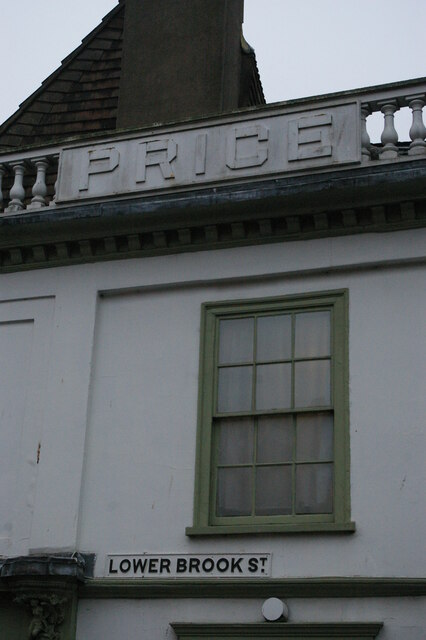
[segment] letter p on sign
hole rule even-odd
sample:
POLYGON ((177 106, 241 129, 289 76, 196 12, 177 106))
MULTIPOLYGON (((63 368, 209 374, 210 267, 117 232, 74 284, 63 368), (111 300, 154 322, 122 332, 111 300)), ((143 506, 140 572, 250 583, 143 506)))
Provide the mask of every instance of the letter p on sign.
POLYGON ((115 147, 100 149, 88 150, 82 163, 81 168, 81 174, 79 191, 87 191, 89 187, 89 181, 90 175, 104 173, 112 172, 119 164, 120 155, 118 151, 115 147))

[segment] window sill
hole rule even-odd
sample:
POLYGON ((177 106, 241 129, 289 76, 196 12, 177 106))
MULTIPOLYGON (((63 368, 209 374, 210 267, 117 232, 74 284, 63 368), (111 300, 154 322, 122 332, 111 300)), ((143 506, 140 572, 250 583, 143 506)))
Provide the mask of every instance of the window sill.
POLYGON ((341 523, 325 522, 312 522, 310 523, 287 525, 276 524, 236 525, 199 526, 187 527, 185 531, 186 535, 190 537, 194 536, 231 535, 245 535, 279 533, 277 534, 310 533, 354 533, 356 528, 355 522, 345 522, 341 523))

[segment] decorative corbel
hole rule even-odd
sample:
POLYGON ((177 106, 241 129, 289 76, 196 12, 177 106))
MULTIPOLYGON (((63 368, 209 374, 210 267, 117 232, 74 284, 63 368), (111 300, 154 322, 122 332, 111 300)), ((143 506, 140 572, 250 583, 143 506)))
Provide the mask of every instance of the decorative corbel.
POLYGON ((59 596, 55 594, 34 593, 30 594, 21 595, 15 598, 14 602, 19 605, 25 606, 30 613, 31 619, 28 631, 28 636, 29 640, 62 640, 62 634, 60 628, 65 619, 65 605, 69 598, 59 596))
POLYGON ((76 617, 79 585, 84 583, 86 575, 91 575, 94 556, 75 553, 71 555, 22 556, 6 559, 0 563, 0 582, 10 594, 11 599, 22 611, 16 610, 16 615, 21 616, 23 611, 27 614, 24 619, 28 620, 28 632, 23 636, 30 640, 75 640, 76 617))

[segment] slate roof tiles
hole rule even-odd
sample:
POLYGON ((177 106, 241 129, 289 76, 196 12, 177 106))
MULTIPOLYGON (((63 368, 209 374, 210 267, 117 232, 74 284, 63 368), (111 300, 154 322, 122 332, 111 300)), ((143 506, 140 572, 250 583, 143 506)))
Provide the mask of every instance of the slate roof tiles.
POLYGON ((120 77, 124 14, 124 3, 120 3, 103 19, 102 23, 87 36, 79 47, 62 61, 61 67, 45 80, 39 89, 20 105, 20 109, 0 127, 0 148, 4 149, 55 142, 78 135, 90 134, 115 130, 120 77))
MULTIPOLYGON (((19 147, 57 143, 71 137, 89 136, 98 133, 107 133, 115 130, 117 113, 120 80, 125 4, 124 0, 119 0, 119 4, 105 16, 100 25, 84 38, 81 45, 62 61, 61 66, 42 83, 41 87, 22 103, 18 111, 0 126, 0 150, 5 151, 19 147)), ((264 97, 254 54, 248 47, 243 46, 243 58, 240 106, 248 106, 265 103, 264 97)))

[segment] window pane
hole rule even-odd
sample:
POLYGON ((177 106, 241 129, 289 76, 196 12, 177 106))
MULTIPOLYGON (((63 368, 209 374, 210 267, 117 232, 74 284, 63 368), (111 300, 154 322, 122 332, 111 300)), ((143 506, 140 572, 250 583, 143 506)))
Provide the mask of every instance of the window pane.
POLYGON ((253 460, 253 444, 254 440, 253 433, 254 430, 252 418, 242 419, 229 419, 221 420, 219 424, 220 433, 219 438, 219 453, 218 460, 219 464, 234 464, 251 463, 253 460))
POLYGON ((293 456, 293 445, 294 437, 293 418, 290 416, 266 416, 258 419, 257 440, 257 462, 263 463, 270 462, 287 462, 292 460, 293 456))
POLYGON ((227 363, 248 362, 253 362, 254 326, 254 318, 221 320, 219 324, 219 364, 227 363))
POLYGON ((277 315, 275 316, 259 317, 257 320, 257 361, 272 360, 280 360, 291 359, 291 315, 277 315))
POLYGON ((224 412, 248 411, 251 409, 252 391, 252 366, 221 368, 218 373, 218 412, 224 412))
POLYGON ((330 390, 330 360, 324 360, 322 361, 307 361, 295 363, 295 407, 322 406, 329 406, 331 401, 330 390))
POLYGON ((252 490, 251 487, 252 468, 220 468, 218 472, 217 507, 216 510, 218 516, 238 516, 251 515, 252 490))
POLYGON ((255 515, 280 515, 291 514, 292 510, 291 466, 284 466, 280 467, 256 467, 256 488, 255 515))
POLYGON ((321 513, 331 513, 333 509, 333 464, 307 464, 296 466, 296 511, 298 514, 321 513))
POLYGON ((322 311, 320 312, 304 313, 296 314, 295 323, 295 358, 305 358, 326 356, 330 355, 330 311, 322 311))
POLYGON ((306 414, 304 415, 299 415, 297 419, 297 461, 310 461, 333 460, 333 416, 330 414, 306 414))
POLYGON ((291 364, 272 364, 268 365, 260 365, 256 367, 256 409, 274 409, 287 408, 291 406, 291 364))

